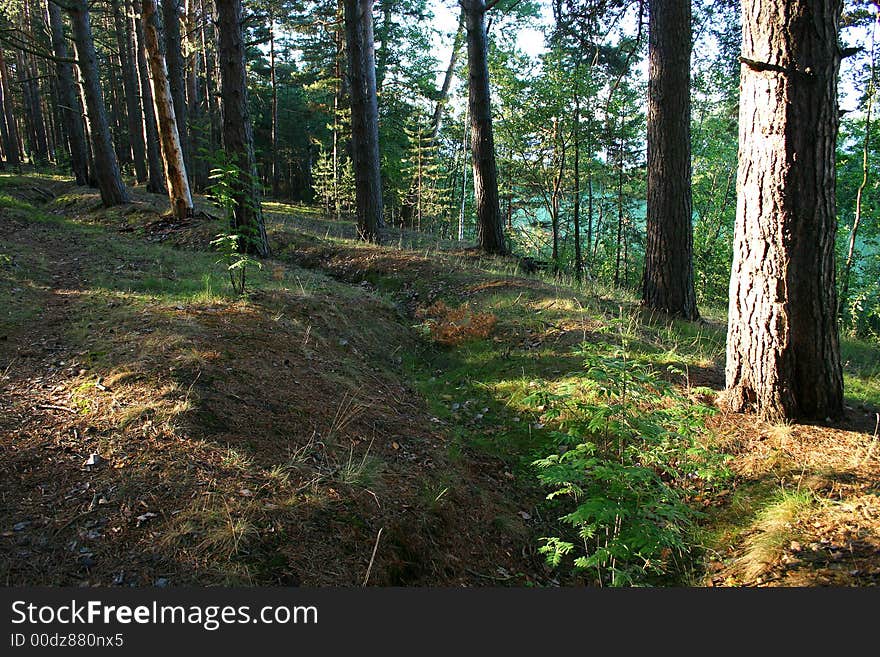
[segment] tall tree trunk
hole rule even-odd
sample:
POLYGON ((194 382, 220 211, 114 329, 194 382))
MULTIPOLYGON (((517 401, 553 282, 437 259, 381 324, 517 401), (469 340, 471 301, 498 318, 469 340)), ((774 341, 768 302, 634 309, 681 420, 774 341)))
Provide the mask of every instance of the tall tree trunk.
POLYGON ((835 281, 835 151, 839 120, 837 86, 840 58, 838 35, 841 0, 746 0, 742 6, 743 32, 738 199, 730 298, 727 350, 727 403, 735 412, 753 408, 765 417, 822 419, 842 414, 843 388, 839 346, 835 281))
POLYGON ((47 5, 52 36, 53 51, 56 58, 55 66, 58 83, 61 116, 68 142, 71 158, 71 165, 77 184, 83 186, 88 185, 88 149, 83 125, 82 112, 73 76, 72 66, 67 61, 68 53, 61 10, 54 2, 48 0, 47 5))
POLYGON ((20 51, 17 54, 17 71, 24 101, 25 119, 32 160, 37 164, 46 165, 49 160, 48 144, 38 82, 38 74, 31 55, 20 51))
MULTIPOLYGON (((92 130, 88 113, 88 104, 86 100, 85 87, 82 74, 79 65, 74 68, 76 90, 78 95, 80 107, 84 108, 83 119, 84 117, 83 126, 86 139, 88 163, 88 186, 96 189, 99 187, 95 169, 95 161, 92 134, 92 130)), ((76 44, 74 40, 74 47, 76 50, 76 44)))
POLYGON ((141 105, 143 113, 148 173, 147 191, 158 194, 166 190, 166 186, 160 142, 160 138, 156 115, 155 106, 146 56, 144 25, 141 16, 140 0, 132 0, 134 19, 135 52, 141 96, 141 105))
POLYGON ((9 164, 16 167, 20 166, 21 160, 21 152, 19 146, 19 140, 17 123, 8 84, 9 74, 7 66, 4 58, 2 47, 0 47, 0 94, 2 94, 3 103, 2 103, 6 128, 6 132, 4 136, 5 154, 9 164))
POLYGON ((378 134, 378 112, 372 10, 373 0, 344 0, 344 14, 348 60, 348 75, 351 94, 351 116, 353 161, 355 172, 357 224, 360 238, 375 243, 380 243, 383 224, 382 191, 378 134))
POLYGON ((202 120, 203 109, 201 103, 200 79, 199 74, 202 69, 200 60, 205 54, 203 49, 199 49, 197 36, 200 32, 198 25, 198 17, 195 0, 185 0, 184 4, 186 20, 186 38, 188 57, 186 69, 187 107, 189 124, 188 129, 191 159, 188 170, 193 181, 193 185, 197 191, 203 191, 207 185, 207 172, 205 159, 201 153, 208 145, 205 139, 205 132, 202 120))
POLYGON ((247 99, 247 80, 245 62, 245 47, 241 22, 242 16, 242 0, 215 0, 217 12, 219 37, 218 47, 220 62, 223 126, 223 143, 226 153, 233 158, 240 172, 239 180, 234 193, 235 206, 232 230, 251 238, 239 246, 263 257, 269 256, 269 246, 263 219, 254 148, 252 128, 247 99))
POLYGON ((108 207, 129 202, 129 197, 122 181, 119 166, 108 127, 107 116, 99 76, 87 0, 74 0, 68 10, 70 14, 74 41, 76 45, 79 68, 81 73, 94 162, 94 173, 104 206, 108 207))
POLYGON ((172 212, 176 218, 185 218, 193 215, 193 205, 178 129, 166 66, 159 38, 159 24, 156 4, 156 0, 142 0, 142 16, 145 48, 152 80, 152 93, 156 115, 158 119, 160 140, 162 149, 165 176, 172 212))
POLYGON ((166 65, 179 137, 185 163, 188 171, 191 163, 188 130, 188 122, 185 80, 185 63, 182 46, 181 25, 181 16, 182 0, 161 0, 163 18, 162 25, 162 32, 164 37, 166 65))
POLYGON ((577 281, 581 281, 583 272, 583 260, 581 242, 581 183, 580 162, 581 140, 581 119, 580 90, 579 86, 580 78, 579 60, 575 70, 573 146, 574 150, 573 175, 573 194, 574 198, 573 205, 573 221, 575 256, 575 277, 577 281))
POLYGON ((862 148, 862 179, 857 191, 854 216, 848 242, 847 252, 842 274, 839 315, 845 320, 849 318, 850 312, 848 306, 849 290, 857 237, 862 218, 864 194, 869 182, 869 157, 871 141, 872 115, 876 90, 876 53, 875 46, 877 23, 876 19, 872 24, 872 30, 870 52, 870 76, 866 93, 865 124, 865 130, 862 148))
POLYGON ((276 71, 274 27, 274 15, 270 10, 269 19, 270 58, 271 92, 271 153, 272 151, 271 165, 272 187, 273 197, 277 199, 279 196, 279 185, 280 179, 278 141, 278 101, 276 71))
POLYGON ((0 87, 0 156, 2 156, 2 161, 0 161, 0 168, 5 169, 8 159, 7 150, 8 152, 10 146, 9 139, 9 134, 6 120, 5 101, 5 97, 3 93, 2 87, 0 87))
POLYGON ((145 140, 140 99, 138 92, 137 70, 131 47, 132 41, 131 23, 124 8, 123 0, 112 0, 112 8, 117 45, 119 49, 123 84, 127 113, 127 123, 130 144, 137 181, 141 183, 147 181, 148 177, 145 148, 145 140))
POLYGON ((221 131, 220 122, 219 95, 217 91, 216 58, 216 48, 209 50, 208 27, 210 26, 214 43, 218 41, 215 23, 213 17, 213 12, 210 5, 206 7, 205 0, 199 0, 201 17, 200 44, 204 62, 204 72, 205 76, 204 93, 205 110, 208 119, 209 133, 209 144, 211 149, 219 148, 220 142, 220 135, 221 131))
POLYGON ((493 131, 488 64, 488 40, 485 23, 486 5, 485 0, 459 0, 465 14, 468 48, 469 92, 469 106, 471 125, 471 143, 473 154, 474 189, 478 220, 478 240, 480 248, 487 253, 503 254, 507 252, 503 231, 503 218, 501 214, 498 195, 498 180, 493 131))
POLYGON ((691 34, 691 0, 651 0, 649 12, 649 81, 647 129, 648 168, 647 173, 647 236, 642 295, 647 307, 690 320, 699 318, 694 288, 690 128, 691 109, 690 90, 691 34))
MULTIPOLYGON (((121 88, 120 73, 122 66, 118 54, 111 49, 108 49, 107 58, 106 77, 110 127, 116 153, 120 166, 124 170, 128 164, 133 163, 131 140, 128 135, 128 127, 127 110, 124 99, 125 91, 121 88)), ((97 15, 102 18, 101 33, 110 35, 115 32, 111 24, 112 17, 107 13, 102 12, 97 15)))

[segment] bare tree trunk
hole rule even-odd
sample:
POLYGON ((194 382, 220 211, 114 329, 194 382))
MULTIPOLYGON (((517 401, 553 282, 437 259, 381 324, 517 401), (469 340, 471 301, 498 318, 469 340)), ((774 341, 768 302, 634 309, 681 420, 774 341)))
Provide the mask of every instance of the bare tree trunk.
POLYGON ((152 93, 156 115, 158 119, 160 140, 162 149, 165 176, 172 212, 176 218, 185 218, 193 215, 193 204, 182 150, 180 142, 166 66, 159 38, 159 27, 156 0, 142 0, 142 17, 145 47, 152 80, 152 93))
MULTIPOLYGON (((116 154, 121 168, 133 162, 131 141, 128 136, 127 120, 127 110, 124 99, 125 93, 120 87, 119 73, 122 67, 118 54, 109 48, 107 54, 106 80, 107 102, 111 135, 113 139, 116 154)), ((102 19, 101 32, 109 35, 116 31, 112 28, 111 17, 108 13, 102 12, 97 15, 102 19)))
POLYGON ((194 188, 198 191, 203 191, 207 185, 207 178, 206 161, 201 151, 207 146, 202 118, 203 110, 201 103, 201 94, 199 73, 201 69, 200 58, 205 54, 203 49, 199 50, 197 35, 201 32, 198 28, 198 17, 194 0, 185 0, 184 4, 186 20, 186 41, 188 53, 186 71, 187 106, 189 125, 189 145, 191 157, 188 170, 193 181, 194 188))
POLYGON ((693 254, 690 126, 691 0, 651 0, 649 12, 649 59, 650 63, 648 105, 647 237, 643 283, 643 301, 647 307, 690 320, 698 319, 694 281, 693 254))
POLYGON ((872 28, 870 58, 870 77, 866 93, 867 101, 865 113, 865 131, 862 149, 862 178, 857 192, 855 212, 848 242, 847 253, 842 273, 841 292, 839 304, 839 315, 845 319, 849 317, 848 299, 852 268, 858 231, 862 219, 864 194, 869 182, 869 164, 870 140, 872 124, 872 114, 876 89, 875 36, 876 38, 877 21, 873 21, 872 28))
POLYGON ((158 194, 166 190, 166 185, 155 106, 146 56, 144 26, 141 14, 140 0, 132 0, 135 44, 135 52, 141 96, 148 172, 147 191, 158 194))
POLYGON ((88 149, 83 125, 82 110, 75 84, 71 64, 65 61, 68 57, 67 45, 65 40, 63 19, 60 8, 52 1, 48 0, 47 5, 52 36, 53 51, 56 58, 56 72, 58 83, 61 116, 67 137, 71 158, 71 166, 78 185, 88 185, 88 149))
POLYGON ((436 103, 431 126, 431 139, 436 140, 438 136, 442 122, 444 109, 448 101, 449 94, 454 77, 456 67, 461 47, 464 41, 465 27, 465 17, 462 11, 459 18, 458 27, 454 38, 449 63, 445 72, 443 82, 436 103))
POLYGON ((94 168, 89 167, 94 173, 104 206, 108 207, 129 202, 129 197, 122 181, 118 163, 109 131, 105 106, 98 71, 87 0, 74 0, 68 9, 71 19, 72 29, 82 81, 94 161, 94 168))
POLYGON ((277 199, 279 196, 279 184, 280 180, 278 146, 278 99, 276 73, 275 50, 274 27, 274 15, 270 10, 269 19, 271 94, 272 92, 271 104, 271 129, 272 161, 271 168, 273 197, 277 199))
POLYGON ((566 145, 561 133, 561 121, 557 116, 554 120, 554 150, 553 161, 556 166, 556 171, 552 182, 551 199, 552 251, 552 256, 554 272, 558 272, 560 268, 559 242, 560 234, 560 205, 566 158, 566 145))
POLYGON ((465 14, 468 48, 469 92, 469 105, 471 124, 471 142, 473 153, 474 188, 478 219, 478 240, 480 248, 487 253, 502 254, 507 252, 503 231, 503 220, 500 209, 498 194, 498 181, 493 132, 488 64, 488 40, 485 23, 486 5, 485 0, 459 0, 465 14))
POLYGON ((132 38, 131 25, 123 5, 123 0, 112 0, 112 8, 117 45, 120 53, 123 86, 127 111, 127 124, 133 160, 137 181, 141 183, 147 181, 148 175, 145 150, 145 140, 139 94, 137 90, 137 71, 131 48, 132 38))
POLYGON ((5 152, 8 162, 13 166, 18 167, 21 163, 21 153, 19 145, 19 139, 17 123, 8 84, 9 74, 8 69, 3 54, 2 48, 0 48, 0 93, 2 93, 3 103, 3 108, 6 127, 5 144, 5 152))
POLYGON ((20 50, 17 54, 17 72, 24 102, 25 120, 32 159, 35 163, 43 165, 47 164, 49 160, 49 150, 44 118, 41 101, 39 87, 37 80, 38 74, 31 55, 20 50))
POLYGON ((581 113, 579 84, 580 80, 580 68, 578 60, 575 70, 573 146, 574 150, 573 159, 573 194, 574 198, 573 205, 573 220, 575 255, 575 277, 577 281, 581 281, 583 273, 583 260, 581 242, 581 226, 580 222, 581 208, 581 183, 580 162, 581 140, 581 113))
POLYGON ((727 404, 735 411, 754 409, 765 417, 822 419, 841 415, 843 408, 843 385, 839 346, 835 281, 835 152, 839 121, 836 89, 841 56, 837 37, 842 0, 746 0, 743 4, 743 33, 738 200, 730 297, 727 351, 727 404))
POLYGON ((245 47, 241 23, 242 13, 241 0, 215 0, 217 12, 219 37, 218 48, 220 63, 223 127, 223 144, 226 151, 232 157, 241 174, 234 194, 235 204, 232 229, 251 238, 240 247, 264 257, 269 256, 269 246, 263 219, 255 156, 251 121, 247 101, 247 80, 245 62, 245 47))
POLYGON ((344 0, 344 10, 348 59, 348 75, 351 92, 351 115, 353 160, 355 172, 357 222, 360 239, 380 243, 383 225, 382 192, 378 134, 378 110, 372 12, 373 0, 344 0))
POLYGON ((216 45, 219 40, 213 4, 205 5, 205 0, 199 0, 203 18, 201 22, 202 28, 200 35, 205 67, 205 105, 209 120, 210 130, 210 148, 219 149, 221 145, 222 133, 221 103, 219 89, 219 56, 216 45), (209 43, 214 45, 209 50, 209 43))
POLYGON ((122 0, 112 0, 113 20, 116 33, 116 45, 119 50, 119 59, 122 66, 122 87, 125 93, 126 116, 128 117, 128 133, 131 144, 131 152, 137 181, 141 183, 147 181, 147 167, 143 117, 143 113, 138 92, 137 65, 132 52, 132 37, 131 22, 122 0))
POLYGON ((182 150, 185 164, 188 170, 191 164, 188 130, 188 122, 185 80, 185 63, 182 47, 181 24, 181 14, 182 0, 161 0, 163 20, 162 25, 162 32, 164 39, 167 74, 174 106, 174 110, 180 143, 182 150))

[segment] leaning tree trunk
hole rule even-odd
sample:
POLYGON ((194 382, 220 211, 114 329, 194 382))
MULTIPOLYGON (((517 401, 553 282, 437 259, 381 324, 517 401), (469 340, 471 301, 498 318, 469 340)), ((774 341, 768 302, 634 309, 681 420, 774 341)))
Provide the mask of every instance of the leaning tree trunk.
POLYGON ((268 240, 263 219, 247 93, 247 75, 245 61, 245 46, 242 28, 242 0, 215 0, 217 15, 223 125, 222 131, 224 149, 240 170, 233 195, 235 206, 231 227, 236 233, 249 237, 240 244, 241 248, 264 257, 269 255, 268 240))
POLYGON ((651 0, 649 11, 649 82, 647 128, 647 236, 643 282, 643 301, 647 307, 690 320, 698 319, 694 282, 693 251, 690 120, 691 114, 690 86, 691 38, 691 0, 651 0))
POLYGON ((464 40, 465 24, 464 14, 462 12, 459 17, 459 23, 453 41, 449 63, 445 72, 440 91, 436 101, 435 107, 431 124, 431 138, 435 141, 438 137, 442 122, 445 108, 448 102, 449 94, 454 77, 460 49, 464 40))
POLYGON ((380 242, 383 223, 382 191, 378 133, 378 108, 372 10, 373 0, 345 0, 344 7, 349 84, 351 92, 351 116, 353 161, 355 172, 357 218, 358 232, 361 239, 376 243, 380 242))
POLYGON ((128 194, 122 182, 119 166, 108 127, 107 117, 99 75, 87 0, 75 0, 68 8, 71 20, 74 41, 76 45, 78 62, 81 74, 94 162, 93 171, 105 208, 128 202, 128 194))
POLYGON ((158 119, 160 140, 162 149, 164 169, 172 212, 176 218, 185 218, 193 215, 193 203, 181 146, 164 56, 161 50, 157 9, 155 0, 142 0, 142 19, 144 34, 144 43, 152 80, 152 90, 155 112, 158 119))
POLYGON ((837 86, 840 58, 837 32, 842 0, 748 0, 743 3, 743 36, 737 217, 730 296, 727 353, 727 403, 735 412, 753 408, 766 417, 824 419, 842 413, 843 387, 836 316, 835 263, 835 150, 839 121, 837 86))
POLYGON ((88 148, 82 118, 82 112, 73 76, 72 66, 68 61, 68 53, 61 10, 55 3, 49 0, 47 4, 52 37, 53 51, 56 58, 56 70, 61 116, 68 142, 71 158, 71 165, 77 184, 84 186, 88 184, 88 148))
POLYGON ((503 254, 507 252, 503 231, 503 220, 500 209, 498 194, 498 181, 493 132, 488 64, 488 40, 485 23, 486 5, 485 0, 460 0, 465 16, 468 50, 469 90, 469 109, 471 125, 471 145, 473 153, 474 190, 478 219, 478 240, 480 248, 487 253, 503 254))

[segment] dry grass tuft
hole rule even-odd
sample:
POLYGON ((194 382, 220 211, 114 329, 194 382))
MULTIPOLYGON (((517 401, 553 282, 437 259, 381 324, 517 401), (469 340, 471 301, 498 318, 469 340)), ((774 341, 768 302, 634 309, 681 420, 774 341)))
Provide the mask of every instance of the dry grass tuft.
POLYGON ((473 339, 484 339, 491 334, 497 323, 497 318, 494 314, 473 312, 468 304, 464 304, 456 308, 449 307, 442 301, 438 301, 428 307, 417 311, 416 316, 426 319, 432 339, 441 344, 448 346, 458 345, 473 339))

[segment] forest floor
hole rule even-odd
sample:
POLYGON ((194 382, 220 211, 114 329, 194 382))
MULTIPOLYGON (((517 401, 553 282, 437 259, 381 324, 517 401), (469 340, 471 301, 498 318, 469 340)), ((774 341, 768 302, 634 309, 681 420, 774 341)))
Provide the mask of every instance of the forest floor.
MULTIPOLYGON (((585 350, 626 350, 628 359, 667 377, 683 397, 712 408, 723 385, 724 324, 720 315, 692 325, 647 313, 623 292, 524 276, 513 259, 487 258, 451 243, 428 243, 414 233, 390 231, 389 247, 357 244, 348 224, 323 220, 315 208, 266 203, 273 257, 252 273, 247 296, 234 297, 210 242, 223 227, 206 215, 183 223, 166 218, 167 199, 136 190, 129 206, 104 211, 95 192, 50 175, 0 175, 0 183, 0 582, 6 585, 267 585, 548 586, 596 583, 593 573, 546 566, 540 538, 560 535, 559 506, 547 501, 533 462, 556 450, 552 431, 559 419, 532 400, 536 390, 560 391, 581 385, 585 350)), ((775 425, 714 409, 701 432, 700 443, 726 459, 726 477, 686 499, 700 515, 687 554, 658 584, 704 586, 868 586, 880 583, 880 448, 876 429, 880 404, 880 346, 845 339, 847 417, 840 423, 775 425)))

